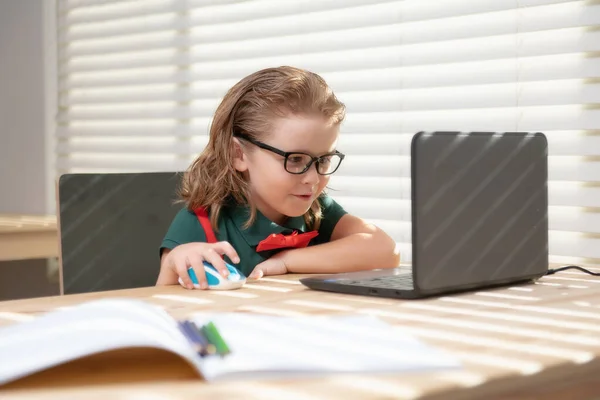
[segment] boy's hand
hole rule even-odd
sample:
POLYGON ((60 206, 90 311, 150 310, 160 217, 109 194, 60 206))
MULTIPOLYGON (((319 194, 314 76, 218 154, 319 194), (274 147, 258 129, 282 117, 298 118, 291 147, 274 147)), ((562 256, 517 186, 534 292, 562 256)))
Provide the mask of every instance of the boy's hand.
POLYGON ((233 263, 239 263, 240 259, 236 251, 228 242, 208 243, 195 242, 180 245, 171 250, 165 257, 160 268, 176 279, 181 277, 184 287, 193 290, 194 286, 188 274, 188 268, 192 267, 197 277, 200 288, 204 289, 208 288, 203 262, 205 261, 213 265, 216 269, 224 278, 230 274, 221 256, 226 254, 233 263))
POLYGON ((268 259, 257 265, 251 273, 248 278, 253 279, 259 279, 264 276, 273 275, 282 275, 287 273, 287 268, 284 260, 285 254, 285 250, 276 254, 268 259))

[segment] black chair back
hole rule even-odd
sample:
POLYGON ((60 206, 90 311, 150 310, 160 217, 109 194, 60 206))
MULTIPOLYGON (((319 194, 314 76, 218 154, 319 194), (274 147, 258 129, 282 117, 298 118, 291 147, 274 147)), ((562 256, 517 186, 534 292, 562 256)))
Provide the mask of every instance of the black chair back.
POLYGON ((69 294, 151 286, 155 284, 160 269, 159 246, 176 213, 182 208, 183 204, 174 202, 182 174, 173 172, 150 173, 66 174, 61 176, 58 183, 58 218, 60 234, 61 294, 69 294))

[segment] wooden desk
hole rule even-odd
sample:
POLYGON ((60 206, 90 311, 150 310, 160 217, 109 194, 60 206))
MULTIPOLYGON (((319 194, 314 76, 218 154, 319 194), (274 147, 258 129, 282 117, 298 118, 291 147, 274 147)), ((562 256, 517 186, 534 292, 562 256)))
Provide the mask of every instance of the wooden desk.
POLYGON ((59 246, 56 216, 13 215, 8 215, 0 214, 0 261, 58 257, 58 250, 59 246))
POLYGON ((182 317, 199 310, 233 311, 284 315, 364 313, 378 315, 391 324, 459 357, 465 364, 464 371, 403 374, 388 376, 341 376, 268 382, 204 383, 182 362, 163 353, 123 353, 84 360, 19 381, 0 390, 0 399, 55 399, 72 398, 99 399, 233 399, 353 399, 376 398, 413 399, 547 399, 556 400, 597 398, 600 391, 600 279, 576 272, 567 271, 542 279, 538 284, 422 300, 405 301, 311 291, 299 284, 297 275, 274 277, 251 283, 241 290, 228 292, 186 290, 177 286, 140 289, 13 301, 0 303, 0 325, 33 318, 40 313, 94 299, 109 297, 139 298, 163 307, 175 317, 182 317))

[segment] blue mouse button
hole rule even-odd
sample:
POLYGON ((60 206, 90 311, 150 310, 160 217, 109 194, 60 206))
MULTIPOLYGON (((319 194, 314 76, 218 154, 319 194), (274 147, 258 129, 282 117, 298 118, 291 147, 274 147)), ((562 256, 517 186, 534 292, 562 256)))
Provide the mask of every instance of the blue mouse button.
MULTIPOLYGON (((228 277, 223 277, 209 262, 204 262, 204 266, 205 274, 209 289, 224 290, 236 289, 241 287, 246 283, 246 278, 243 273, 229 263, 225 262, 225 264, 229 271, 228 277)), ((190 267, 187 272, 196 288, 199 288, 198 280, 194 270, 190 267)), ((181 278, 178 283, 182 284, 181 278)))

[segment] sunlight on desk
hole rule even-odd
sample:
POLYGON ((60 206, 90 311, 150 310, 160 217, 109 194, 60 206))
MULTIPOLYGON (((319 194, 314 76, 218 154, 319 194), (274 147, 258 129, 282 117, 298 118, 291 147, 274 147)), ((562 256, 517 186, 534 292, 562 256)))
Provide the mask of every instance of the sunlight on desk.
POLYGON ((309 308, 335 311, 351 311, 355 309, 349 306, 334 304, 331 302, 321 302, 301 300, 288 300, 284 302, 287 304, 309 308))
POLYGON ((477 386, 483 384, 486 380, 486 378, 480 374, 469 372, 465 372, 460 371, 456 372, 447 372, 441 373, 436 376, 436 379, 439 379, 458 384, 465 387, 472 387, 477 386))
POLYGON ((478 354, 470 352, 450 350, 450 354, 457 356, 463 361, 475 366, 479 365, 481 367, 491 367, 495 369, 500 369, 519 372, 522 375, 533 375, 543 370, 543 366, 541 363, 537 362, 528 361, 516 358, 511 358, 483 353, 478 354))
POLYGON ((265 282, 271 282, 284 284, 293 285, 303 285, 298 281, 292 281, 283 279, 275 278, 264 277, 260 279, 260 281, 265 282))
POLYGON ((378 396, 390 396, 395 398, 414 399, 420 396, 422 392, 416 388, 409 385, 390 382, 382 379, 358 377, 353 377, 351 378, 345 377, 332 379, 328 382, 350 389, 362 391, 366 394, 372 393, 378 396))
POLYGON ((264 285, 246 283, 244 287, 247 289, 252 289, 268 291, 276 292, 285 293, 292 291, 292 289, 286 288, 275 287, 263 286, 264 285))
POLYGON ((532 288, 518 287, 509 287, 508 290, 524 292, 532 292, 533 290, 532 288))
POLYGON ((290 316, 302 316, 307 314, 298 312, 297 311, 285 310, 275 308, 260 306, 254 306, 249 305, 245 306, 241 306, 234 311, 249 312, 271 315, 290 316))
MULTIPOLYGON (((473 317, 481 317, 487 319, 498 320, 510 322, 517 322, 529 325, 540 325, 552 328, 558 328, 562 327, 568 329, 600 332, 600 326, 582 322, 567 322, 555 319, 540 317, 519 315, 512 313, 506 313, 494 311, 488 311, 472 310, 454 307, 429 305, 416 303, 407 303, 400 306, 404 308, 424 310, 473 317)), ((514 324, 504 325, 508 327, 514 327, 514 324)))
POLYGON ((151 297, 158 299, 169 300, 177 302, 189 303, 194 304, 210 304, 214 301, 207 299, 189 296, 177 295, 164 295, 158 294, 151 297))
POLYGON ((212 295, 216 296, 231 297, 237 298, 252 299, 257 298, 260 296, 253 293, 249 293, 236 291, 215 291, 209 290, 208 292, 212 295))
MULTIPOLYGON (((487 332, 491 334, 515 336, 534 339, 542 338, 564 343, 581 344, 595 346, 600 346, 600 339, 593 337, 575 334, 553 333, 547 330, 526 328, 510 325, 486 322, 473 321, 469 319, 453 319, 441 317, 431 316, 425 314, 406 312, 407 313, 385 311, 373 309, 361 309, 359 312, 382 317, 386 317, 414 322, 422 322, 434 324, 441 326, 460 328, 464 328, 470 331, 478 331, 487 332)), ((561 327, 561 321, 551 321, 554 326, 561 327)))
POLYGON ((478 296, 485 297, 489 297, 503 299, 521 300, 530 301, 540 301, 541 299, 537 297, 526 296, 516 295, 506 293, 480 292, 476 292, 475 295, 478 296))
POLYGON ((477 346, 502 350, 509 352, 523 353, 528 355, 554 357, 568 360, 577 363, 583 363, 591 361, 594 357, 594 353, 555 347, 557 346, 544 346, 533 344, 525 344, 522 342, 514 342, 492 338, 488 338, 443 330, 432 329, 409 326, 401 326, 399 330, 411 333, 419 337, 428 338, 437 341, 445 341, 465 344, 471 346, 477 346))
POLYGON ((566 285, 558 283, 544 282, 537 282, 536 285, 548 286, 557 287, 563 287, 575 289, 585 289, 589 288, 589 286, 577 285, 566 285))

